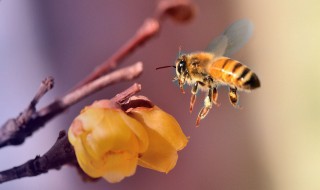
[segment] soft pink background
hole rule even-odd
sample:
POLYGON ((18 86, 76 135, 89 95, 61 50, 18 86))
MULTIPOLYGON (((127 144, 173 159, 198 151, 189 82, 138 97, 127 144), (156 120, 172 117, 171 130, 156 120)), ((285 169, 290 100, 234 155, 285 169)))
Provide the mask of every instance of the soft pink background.
MULTIPOLYGON (((175 72, 171 69, 155 71, 155 67, 173 64, 180 45, 185 53, 204 49, 213 37, 219 34, 224 28, 237 19, 249 17, 245 12, 237 12, 238 7, 231 1, 197 0, 197 15, 190 24, 178 24, 166 19, 159 35, 140 48, 124 61, 123 65, 128 65, 141 60, 144 64, 144 74, 136 81, 142 84, 142 94, 149 97, 154 103, 174 116, 180 123, 186 135, 191 137, 188 146, 179 153, 179 160, 175 169, 167 175, 139 167, 135 175, 117 184, 108 184, 104 179, 92 184, 82 182, 75 169, 67 166, 58 171, 53 171, 41 176, 13 181, 0 185, 0 189, 12 190, 17 189, 92 189, 124 189, 143 189, 147 190, 178 189, 190 190, 195 189, 224 189, 228 190, 269 189, 269 177, 259 158, 257 141, 254 130, 258 122, 253 119, 259 110, 250 99, 259 95, 254 92, 249 94, 241 93, 240 103, 245 109, 237 111, 228 103, 227 88, 220 88, 219 101, 222 105, 218 108, 214 107, 206 119, 201 122, 200 128, 195 128, 196 116, 202 105, 203 94, 199 94, 193 114, 189 114, 190 87, 185 88, 187 92, 184 96, 172 81, 175 72)), ((0 2, 0 108, 0 124, 8 118, 15 116, 26 106, 43 78, 51 74, 55 79, 55 88, 40 102, 40 107, 50 103, 55 97, 59 97, 113 53, 127 40, 132 36, 145 19, 153 14, 156 1, 140 0, 130 1, 108 0, 69 0, 42 1, 38 0, 22 1, 4 0, 0 2)), ((84 106, 89 104, 94 100, 113 97, 116 93, 128 87, 133 82, 126 82, 105 89, 82 101, 63 114, 48 123, 45 127, 38 131, 22 145, 17 147, 7 147, 0 150, 0 171, 20 164, 39 154, 43 154, 55 141, 59 130, 68 128, 72 120, 84 106)), ((249 62, 250 52, 244 47, 235 57, 244 62, 259 74, 257 63, 249 62)))

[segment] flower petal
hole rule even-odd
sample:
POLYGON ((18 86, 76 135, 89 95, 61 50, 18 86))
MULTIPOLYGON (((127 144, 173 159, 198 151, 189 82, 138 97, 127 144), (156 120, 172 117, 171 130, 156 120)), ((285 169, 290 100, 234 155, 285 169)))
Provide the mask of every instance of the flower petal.
POLYGON ((129 113, 129 115, 136 119, 143 124, 148 127, 156 131, 171 144, 176 150, 180 150, 184 148, 186 145, 188 141, 187 137, 186 137, 181 129, 179 124, 175 119, 175 118, 170 115, 159 108, 159 107, 155 106, 151 108, 149 108, 139 107, 131 109, 129 113))
POLYGON ((132 175, 135 173, 138 160, 138 155, 136 154, 131 154, 127 152, 120 152, 118 153, 114 153, 110 154, 105 157, 105 162, 106 164, 104 168, 107 171, 103 176, 108 182, 113 183, 121 181, 124 177, 127 177, 132 175))
POLYGON ((167 173, 172 169, 173 169, 176 164, 178 157, 177 151, 175 149, 170 143, 157 132, 154 130, 150 128, 146 128, 147 131, 149 136, 149 146, 147 151, 143 153, 139 160, 138 164, 143 167, 155 170, 160 172, 164 172, 167 173))
POLYGON ((129 142, 133 134, 131 131, 122 120, 119 114, 124 114, 120 111, 108 109, 96 108, 91 108, 83 112, 78 119, 83 123, 84 129, 87 133, 84 138, 85 143, 83 144, 90 155, 95 158, 99 158, 107 152, 111 150, 122 150, 126 151, 128 150, 132 150, 134 144, 129 142))
POLYGON ((99 157, 107 151, 112 150, 132 150, 132 144, 127 142, 131 135, 135 134, 138 139, 139 144, 139 148, 138 152, 144 152, 148 145, 148 137, 146 131, 140 123, 134 119, 128 116, 120 110, 107 109, 101 108, 95 108, 91 107, 90 109, 87 109, 76 118, 83 122, 84 130, 89 132, 86 138, 87 144, 85 144, 88 151, 90 155, 99 157))

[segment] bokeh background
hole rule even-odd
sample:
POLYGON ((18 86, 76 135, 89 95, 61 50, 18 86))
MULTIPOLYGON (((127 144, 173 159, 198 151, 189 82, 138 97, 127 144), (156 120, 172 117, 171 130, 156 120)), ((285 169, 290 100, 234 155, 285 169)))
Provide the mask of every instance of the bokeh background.
MULTIPOLYGON (((0 185, 0 190, 27 189, 76 189, 80 190, 93 189, 112 189, 116 190, 135 189, 180 189, 191 190, 195 189, 246 190, 320 190, 320 52, 320 3, 315 0, 298 1, 282 0, 277 1, 227 0, 199 0, 194 2, 197 6, 196 18, 188 24, 178 24, 166 19, 160 34, 145 45, 124 61, 123 65, 128 65, 138 61, 144 61, 144 73, 136 82, 141 83, 143 88, 142 94, 147 96, 156 104, 176 117, 190 139, 188 146, 180 152, 177 167, 167 175, 139 167, 135 175, 117 184, 109 184, 103 180, 93 183, 82 182, 75 169, 67 166, 58 171, 51 171, 46 174, 31 178, 25 178, 0 185), (255 24, 254 33, 248 44, 233 56, 251 68, 259 75, 262 84, 261 88, 251 93, 240 93, 240 104, 244 107, 243 111, 235 109, 228 103, 227 88, 220 88, 219 100, 221 106, 213 109, 198 129, 194 125, 197 113, 202 105, 203 94, 200 94, 193 115, 188 112, 190 93, 181 94, 176 84, 171 82, 175 71, 169 70, 154 71, 157 66, 173 64, 180 45, 185 53, 204 49, 211 39, 222 31, 232 22, 242 18, 248 18, 255 24)), ((146 0, 90 0, 63 0, 47 1, 35 0, 23 1, 1 0, 0 8, 0 123, 4 123, 8 118, 15 117, 28 103, 33 96, 40 82, 46 76, 51 75, 56 79, 55 88, 39 103, 40 108, 64 94, 90 71, 113 53, 127 40, 131 37, 146 18, 152 15, 157 2, 146 0)), ((1 148, 0 153, 0 170, 4 170, 23 163, 39 154, 45 153, 56 140, 58 131, 67 128, 83 106, 90 104, 93 100, 112 97, 118 92, 128 87, 132 82, 127 82, 107 88, 82 101, 50 122, 20 146, 1 148)))

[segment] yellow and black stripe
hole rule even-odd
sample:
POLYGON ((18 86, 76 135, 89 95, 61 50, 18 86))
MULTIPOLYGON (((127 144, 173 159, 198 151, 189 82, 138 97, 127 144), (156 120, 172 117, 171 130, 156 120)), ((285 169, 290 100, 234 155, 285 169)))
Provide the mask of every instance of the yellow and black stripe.
POLYGON ((246 66, 235 60, 226 57, 222 57, 216 61, 210 66, 209 71, 211 76, 215 79, 236 87, 239 89, 250 90, 260 87, 260 82, 256 74, 253 72, 246 66))

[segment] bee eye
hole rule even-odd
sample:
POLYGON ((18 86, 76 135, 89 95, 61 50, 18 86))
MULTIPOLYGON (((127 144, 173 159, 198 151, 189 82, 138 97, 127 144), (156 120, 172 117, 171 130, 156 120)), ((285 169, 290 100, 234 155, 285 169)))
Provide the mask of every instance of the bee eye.
POLYGON ((181 60, 178 65, 177 69, 180 74, 186 70, 186 61, 182 60, 181 60))

